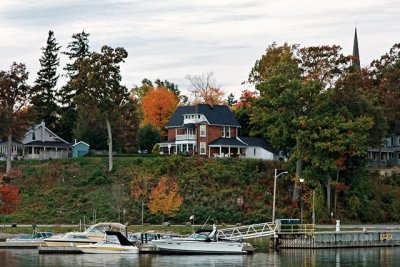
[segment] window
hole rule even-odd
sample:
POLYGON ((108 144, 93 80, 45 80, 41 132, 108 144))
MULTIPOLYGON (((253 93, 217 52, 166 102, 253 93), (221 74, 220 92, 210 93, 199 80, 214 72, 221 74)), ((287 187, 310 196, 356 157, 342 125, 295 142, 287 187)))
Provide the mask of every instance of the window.
POLYGON ((253 152, 255 156, 256 154, 256 148, 254 148, 254 152, 253 152))
POLYGON ((33 132, 32 135, 32 140, 36 140, 35 132, 33 132))
POLYGON ((225 136, 226 138, 230 138, 231 137, 230 134, 230 127, 225 127, 225 136))
POLYGON ((200 142, 200 154, 204 155, 205 153, 206 155, 206 142, 200 142))
POLYGON ((224 137, 225 137, 225 127, 222 127, 222 131, 221 136, 224 137))
POLYGON ((200 137, 206 137, 206 125, 200 125, 200 137))

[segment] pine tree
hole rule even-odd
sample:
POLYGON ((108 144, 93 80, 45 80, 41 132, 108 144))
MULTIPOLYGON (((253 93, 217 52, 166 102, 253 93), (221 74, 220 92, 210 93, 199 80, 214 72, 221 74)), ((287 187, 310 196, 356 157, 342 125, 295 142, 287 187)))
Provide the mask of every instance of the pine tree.
POLYGON ((72 37, 73 41, 69 43, 67 47, 68 51, 62 53, 69 57, 70 63, 67 63, 64 69, 67 73, 66 76, 70 80, 60 90, 58 95, 62 106, 60 110, 60 120, 57 126, 57 132, 64 140, 72 140, 73 133, 72 132, 78 117, 78 109, 73 97, 75 97, 83 92, 86 87, 85 82, 87 81, 83 80, 78 84, 72 82, 79 74, 83 60, 90 56, 89 46, 89 42, 88 38, 90 34, 83 31, 81 33, 73 34, 72 37))
POLYGON ((56 86, 59 76, 57 73, 57 68, 59 65, 59 56, 58 52, 61 47, 56 41, 53 31, 50 30, 48 36, 46 46, 41 48, 43 54, 41 58, 39 59, 41 67, 39 71, 37 80, 35 81, 34 96, 32 100, 33 108, 37 115, 37 122, 44 121, 49 127, 54 129, 57 119, 57 113, 58 107, 56 101, 56 86))

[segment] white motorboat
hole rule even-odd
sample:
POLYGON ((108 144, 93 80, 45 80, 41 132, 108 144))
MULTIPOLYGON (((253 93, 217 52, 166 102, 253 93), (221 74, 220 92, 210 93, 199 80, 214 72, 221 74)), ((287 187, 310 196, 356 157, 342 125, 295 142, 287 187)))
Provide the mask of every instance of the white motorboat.
POLYGON ((43 239, 47 246, 72 246, 92 244, 102 241, 103 238, 106 231, 116 228, 121 230, 125 230, 126 226, 122 224, 118 223, 110 223, 106 222, 104 223, 100 223, 93 225, 83 232, 72 232, 68 233, 61 237, 54 237, 43 239))
POLYGON ((43 242, 44 239, 47 238, 55 236, 50 232, 38 232, 35 229, 31 235, 25 235, 19 236, 12 238, 8 238, 7 237, 6 242, 21 242, 25 243, 38 242, 43 242))
POLYGON ((139 254, 139 248, 135 246, 124 236, 119 232, 110 231, 106 231, 103 241, 90 245, 80 245, 76 246, 84 253, 95 254, 139 254))
POLYGON ((248 254, 253 252, 253 248, 250 243, 233 241, 229 240, 218 239, 217 235, 217 231, 214 225, 214 230, 199 230, 194 233, 186 238, 177 238, 167 239, 153 240, 152 242, 162 253, 185 254, 248 254))

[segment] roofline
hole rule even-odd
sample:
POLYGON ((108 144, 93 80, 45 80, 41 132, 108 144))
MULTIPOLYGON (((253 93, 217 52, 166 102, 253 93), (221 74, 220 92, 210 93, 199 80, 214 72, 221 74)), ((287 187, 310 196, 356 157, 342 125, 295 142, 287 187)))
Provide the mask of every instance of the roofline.
MULTIPOLYGON (((45 129, 46 129, 51 133, 61 140, 62 141, 67 144, 68 144, 70 143, 66 141, 50 130, 50 129, 45 126, 44 125, 45 129)), ((26 133, 25 133, 24 137, 26 136, 32 131, 40 127, 41 125, 42 127, 42 124, 38 124, 36 127, 32 127, 34 128, 30 130, 26 133)))
POLYGON ((72 147, 80 143, 82 143, 90 147, 90 145, 82 141, 80 141, 76 143, 70 146, 72 146, 72 147))
MULTIPOLYGON (((209 124, 207 125, 214 126, 226 126, 230 127, 241 128, 240 124, 239 126, 235 125, 231 125, 215 124, 211 124, 207 122, 209 124)), ((183 126, 185 124, 180 125, 182 126, 166 126, 165 128, 169 129, 170 128, 178 128, 183 126)), ((196 125, 201 124, 199 123, 193 123, 196 125)))

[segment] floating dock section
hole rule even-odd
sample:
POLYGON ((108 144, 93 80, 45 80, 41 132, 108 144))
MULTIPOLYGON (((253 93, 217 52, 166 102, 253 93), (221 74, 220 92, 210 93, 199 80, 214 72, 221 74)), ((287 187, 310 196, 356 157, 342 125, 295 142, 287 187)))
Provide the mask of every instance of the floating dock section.
POLYGON ((381 247, 400 246, 400 231, 350 231, 348 232, 319 232, 297 233, 278 233, 274 239, 274 247, 281 249, 307 249, 330 248, 366 247, 381 247))

